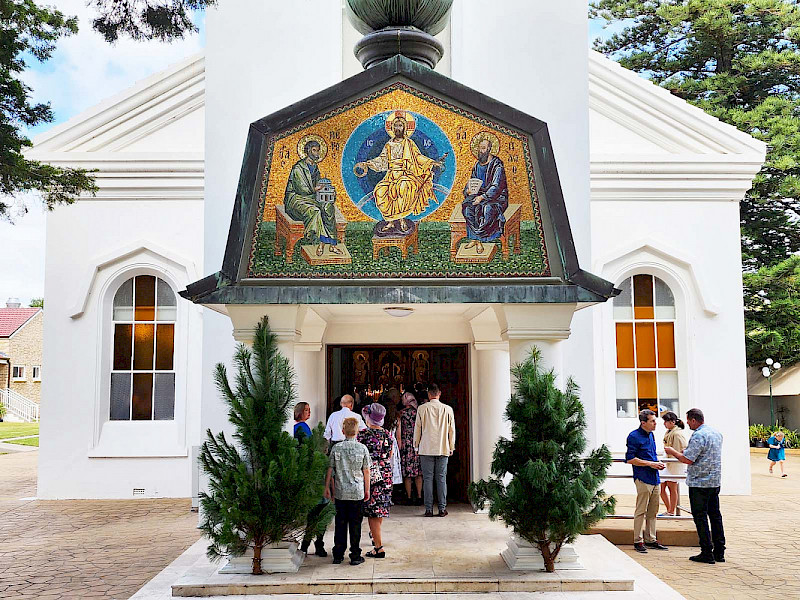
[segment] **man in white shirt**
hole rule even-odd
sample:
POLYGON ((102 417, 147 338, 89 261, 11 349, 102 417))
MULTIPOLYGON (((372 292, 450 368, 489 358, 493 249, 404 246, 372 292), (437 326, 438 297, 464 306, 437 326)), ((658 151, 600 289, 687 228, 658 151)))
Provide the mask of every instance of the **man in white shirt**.
POLYGON ((429 402, 419 407, 416 418, 414 434, 414 445, 418 452, 423 473, 423 491, 426 517, 433 517, 433 483, 435 474, 437 487, 438 517, 447 517, 446 503, 447 489, 446 477, 448 460, 453 453, 455 445, 455 429, 454 414, 452 408, 440 402, 440 390, 436 384, 431 384, 428 389, 429 402))
POLYGON ((353 412, 354 400, 350 394, 342 396, 340 401, 341 409, 332 413, 329 417, 325 429, 324 436, 329 442, 329 449, 345 439, 342 429, 342 425, 345 418, 352 417, 356 418, 359 425, 359 431, 367 428, 360 414, 353 412))

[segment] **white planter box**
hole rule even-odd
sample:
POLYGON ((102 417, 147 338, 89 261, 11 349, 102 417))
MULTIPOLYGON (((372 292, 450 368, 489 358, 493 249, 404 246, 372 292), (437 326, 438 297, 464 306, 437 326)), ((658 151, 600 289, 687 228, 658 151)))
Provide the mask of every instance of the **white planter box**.
MULTIPOLYGON (((265 573, 292 573, 298 571, 305 558, 305 554, 299 551, 297 542, 284 542, 267 546, 262 549, 261 569, 265 573)), ((218 572, 222 574, 252 574, 253 551, 251 547, 244 555, 230 559, 218 572)))
MULTIPOLYGON (((523 539, 512 534, 509 539, 506 549, 501 554, 510 570, 526 570, 541 571, 545 570, 544 561, 538 547, 532 545, 523 539)), ((555 562, 555 570, 577 570, 584 569, 573 546, 567 544, 562 547, 555 562)))

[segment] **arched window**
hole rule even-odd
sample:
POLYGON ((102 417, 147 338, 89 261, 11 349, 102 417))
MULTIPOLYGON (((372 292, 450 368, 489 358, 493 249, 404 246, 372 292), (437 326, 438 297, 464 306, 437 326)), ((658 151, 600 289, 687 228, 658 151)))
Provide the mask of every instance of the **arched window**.
POLYGON ((110 393, 110 420, 172 420, 174 416, 175 393, 174 344, 177 307, 175 293, 165 281, 151 275, 137 275, 123 283, 116 292, 113 303, 114 336, 110 393))
POLYGON ((640 410, 650 409, 659 414, 667 409, 678 413, 678 376, 675 347, 675 323, 676 315, 674 297, 669 287, 661 280, 651 275, 642 274, 628 278, 618 286, 623 292, 613 300, 613 311, 616 333, 616 404, 618 417, 635 417, 640 410))

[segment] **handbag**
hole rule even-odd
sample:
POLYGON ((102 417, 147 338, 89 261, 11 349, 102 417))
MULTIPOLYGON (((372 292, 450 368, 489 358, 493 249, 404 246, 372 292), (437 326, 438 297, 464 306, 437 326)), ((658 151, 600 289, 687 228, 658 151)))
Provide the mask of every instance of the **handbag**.
POLYGON ((379 468, 377 462, 373 460, 370 464, 370 483, 373 484, 382 481, 382 476, 379 468))

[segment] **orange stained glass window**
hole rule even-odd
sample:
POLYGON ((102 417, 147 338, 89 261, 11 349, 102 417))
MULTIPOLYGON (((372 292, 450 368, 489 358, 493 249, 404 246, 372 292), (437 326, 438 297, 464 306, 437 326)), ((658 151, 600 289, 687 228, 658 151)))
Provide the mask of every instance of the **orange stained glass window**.
POLYGON ((152 276, 137 276, 135 283, 135 320, 140 321, 152 321, 155 317, 155 300, 156 278, 152 276))
POLYGON ((650 275, 637 275, 633 277, 634 305, 634 319, 654 319, 654 306, 653 277, 650 275))
POLYGON ((173 370, 174 341, 174 324, 158 324, 156 332, 156 362, 155 366, 156 370, 173 370))
POLYGON ((633 323, 616 323, 616 330, 617 368, 635 368, 634 357, 634 348, 633 327, 633 323))
POLYGON ((636 364, 637 368, 656 368, 655 341, 655 335, 654 324, 650 322, 640 323, 635 323, 636 345, 636 364))
POLYGON ((110 377, 109 416, 111 420, 134 420, 174 419, 175 395, 175 322, 177 315, 177 303, 173 290, 167 282, 151 275, 137 275, 121 284, 114 297, 112 316, 114 328, 112 372, 110 377))
POLYGON ((637 371, 637 397, 640 410, 651 407, 656 407, 658 395, 656 371, 637 371))
POLYGON ((153 370, 154 343, 154 325, 150 324, 136 324, 134 327, 134 347, 133 370, 153 370))
POLYGON ((649 274, 639 274, 628 278, 618 285, 622 292, 614 299, 613 316, 615 322, 617 371, 616 377, 617 417, 635 418, 635 411, 645 409, 678 411, 678 373, 676 368, 675 323, 676 314, 674 297, 668 285, 663 281, 649 274), (628 381, 627 387, 619 385, 628 381))
POLYGON ((674 322, 661 322, 656 324, 658 345, 658 368, 676 368, 674 333, 674 322))

